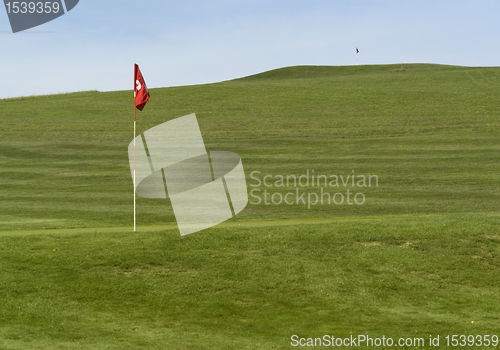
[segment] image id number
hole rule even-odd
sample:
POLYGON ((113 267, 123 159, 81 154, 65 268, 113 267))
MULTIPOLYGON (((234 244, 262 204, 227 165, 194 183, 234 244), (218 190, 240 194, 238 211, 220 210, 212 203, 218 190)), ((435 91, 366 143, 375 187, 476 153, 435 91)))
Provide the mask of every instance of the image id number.
POLYGON ((21 12, 22 14, 29 13, 31 14, 36 13, 58 13, 60 10, 60 6, 58 2, 7 2, 5 5, 9 14, 12 13, 16 14, 21 12))

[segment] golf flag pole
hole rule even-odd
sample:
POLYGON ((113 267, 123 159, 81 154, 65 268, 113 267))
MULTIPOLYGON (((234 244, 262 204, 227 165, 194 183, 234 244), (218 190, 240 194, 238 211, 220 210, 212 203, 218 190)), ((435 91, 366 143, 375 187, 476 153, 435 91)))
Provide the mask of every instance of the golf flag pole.
MULTIPOLYGON (((135 128, 135 123, 136 125, 135 116, 135 102, 134 104, 134 233, 135 231, 135 133, 136 135, 135 128)), ((134 93, 135 95, 135 92, 134 93)))
MULTIPOLYGON (((136 230, 136 113, 135 100, 134 102, 134 176, 133 180, 134 192, 134 233, 136 230)), ((135 91, 135 86, 134 89, 134 101, 135 99, 136 92, 135 91)))
POLYGON ((143 77, 137 64, 134 64, 134 169, 133 174, 134 196, 134 231, 136 231, 136 109, 142 111, 147 102, 150 101, 149 96, 149 92, 143 77))

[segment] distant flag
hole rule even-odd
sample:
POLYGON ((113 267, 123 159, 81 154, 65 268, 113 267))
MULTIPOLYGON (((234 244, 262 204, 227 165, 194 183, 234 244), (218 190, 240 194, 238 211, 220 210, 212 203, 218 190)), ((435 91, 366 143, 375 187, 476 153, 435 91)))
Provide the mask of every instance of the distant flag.
POLYGON ((134 169, 133 173, 134 191, 134 231, 136 231, 136 193, 135 189, 136 179, 136 109, 142 111, 147 102, 150 101, 149 94, 147 87, 138 65, 134 63, 134 137, 133 141, 134 149, 134 169))
POLYGON ((149 94, 147 87, 138 65, 135 63, 134 70, 134 89, 135 107, 141 111, 142 111, 147 102, 150 101, 149 94))
POLYGON ((359 52, 359 50, 356 46, 356 54, 360 53, 359 52))

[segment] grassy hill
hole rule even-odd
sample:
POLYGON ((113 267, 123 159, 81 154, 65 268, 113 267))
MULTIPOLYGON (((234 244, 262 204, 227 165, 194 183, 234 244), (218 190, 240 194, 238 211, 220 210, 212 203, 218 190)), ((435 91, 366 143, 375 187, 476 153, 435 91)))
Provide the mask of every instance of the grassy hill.
POLYGON ((342 338, 360 334, 381 337, 424 338, 427 349, 430 335, 441 335, 441 346, 446 345, 445 335, 500 335, 500 162, 500 68, 473 68, 412 63, 401 70, 399 65, 327 67, 307 66, 283 68, 235 80, 206 85, 151 89, 151 101, 138 116, 138 133, 185 114, 196 113, 207 150, 233 151, 241 155, 250 191, 256 189, 249 204, 235 219, 204 231, 180 238, 169 201, 138 198, 138 232, 132 232, 132 188, 126 148, 133 137, 132 91, 90 92, 0 100, 0 119, 3 125, 0 153, 0 349, 291 349, 291 335, 312 339, 327 334, 342 338), (364 193, 364 204, 286 204, 264 203, 263 191, 267 189, 276 199, 298 190, 305 194, 320 193, 322 186, 257 186, 259 180, 314 173, 320 176, 377 176, 378 186, 362 187, 348 183, 325 189, 331 193, 364 193))

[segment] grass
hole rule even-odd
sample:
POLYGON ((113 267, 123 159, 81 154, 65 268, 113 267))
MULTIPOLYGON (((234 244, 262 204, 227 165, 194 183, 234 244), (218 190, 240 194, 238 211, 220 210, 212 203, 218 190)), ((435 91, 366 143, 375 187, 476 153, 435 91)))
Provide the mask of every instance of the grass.
MULTIPOLYGON (((364 205, 265 205, 254 200, 236 218, 202 232, 180 238, 169 201, 138 198, 138 233, 131 232, 132 187, 126 149, 133 136, 131 92, 91 92, 0 100, 0 118, 3 126, 0 150, 0 349, 288 349, 293 334, 306 338, 331 334, 344 337, 360 334, 398 338, 440 336, 442 345, 447 334, 500 335, 500 211, 499 160, 500 144, 500 69, 413 64, 400 71, 398 65, 342 67, 289 67, 231 81, 207 85, 151 89, 151 101, 138 116, 138 133, 173 118, 196 112, 207 150, 229 150, 241 155, 250 191, 267 189, 251 177, 302 175, 308 171, 328 175, 378 175, 379 184, 371 187, 345 186, 326 188, 332 193, 361 192, 367 197, 364 205)), ((281 196, 296 190, 295 186, 268 188, 281 196)), ((298 189, 306 193, 320 192, 318 185, 298 189)))

